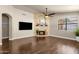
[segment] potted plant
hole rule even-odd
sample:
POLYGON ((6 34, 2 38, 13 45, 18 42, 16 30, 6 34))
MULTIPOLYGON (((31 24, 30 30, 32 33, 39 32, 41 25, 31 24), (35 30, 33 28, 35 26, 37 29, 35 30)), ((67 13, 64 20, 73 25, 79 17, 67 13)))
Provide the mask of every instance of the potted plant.
POLYGON ((79 29, 78 27, 75 31, 76 40, 77 39, 79 39, 79 29))

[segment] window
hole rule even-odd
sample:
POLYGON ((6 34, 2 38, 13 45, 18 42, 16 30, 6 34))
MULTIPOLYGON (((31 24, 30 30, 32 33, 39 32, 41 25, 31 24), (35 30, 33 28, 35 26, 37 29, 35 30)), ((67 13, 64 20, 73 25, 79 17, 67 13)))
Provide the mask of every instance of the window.
POLYGON ((74 30, 77 28, 78 24, 77 21, 78 23, 77 18, 74 17, 70 19, 69 18, 61 19, 58 21, 58 29, 61 30, 71 30, 69 31, 74 30))

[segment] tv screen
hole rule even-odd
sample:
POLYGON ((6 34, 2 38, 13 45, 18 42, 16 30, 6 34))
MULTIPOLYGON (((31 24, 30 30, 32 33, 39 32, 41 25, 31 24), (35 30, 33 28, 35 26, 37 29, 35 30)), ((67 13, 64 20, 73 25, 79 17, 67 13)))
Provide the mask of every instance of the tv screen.
POLYGON ((19 30, 32 30, 32 23, 28 22, 19 22, 19 30))

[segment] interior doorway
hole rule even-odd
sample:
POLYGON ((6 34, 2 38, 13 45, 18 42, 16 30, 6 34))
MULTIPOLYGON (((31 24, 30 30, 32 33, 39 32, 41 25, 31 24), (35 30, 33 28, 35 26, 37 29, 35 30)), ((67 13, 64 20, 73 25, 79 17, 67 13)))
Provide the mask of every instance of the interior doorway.
POLYGON ((5 14, 2 14, 2 39, 9 39, 9 16, 5 14))
POLYGON ((10 19, 9 15, 5 14, 2 14, 2 47, 3 53, 7 53, 10 52, 10 46, 9 48, 10 44, 10 40, 9 40, 11 35, 10 32, 11 32, 10 25, 11 27, 10 23, 10 19))

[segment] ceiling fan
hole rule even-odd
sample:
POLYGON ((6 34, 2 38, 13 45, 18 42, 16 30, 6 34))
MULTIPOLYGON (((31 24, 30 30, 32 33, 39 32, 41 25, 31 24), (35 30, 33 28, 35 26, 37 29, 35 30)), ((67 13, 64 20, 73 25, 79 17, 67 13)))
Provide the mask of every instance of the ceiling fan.
MULTIPOLYGON (((45 18, 56 14, 57 13, 50 13, 49 15, 46 7, 45 13, 43 12, 41 13, 43 13, 45 17, 45 18)), ((43 26, 48 26, 46 22, 46 18, 45 21, 43 25, 39 24, 35 25, 38 26, 40 25, 41 26, 45 25, 43 26)))
POLYGON ((42 13, 46 16, 51 16, 56 14, 57 13, 52 13, 48 14, 47 7, 44 14, 44 12, 42 13))

